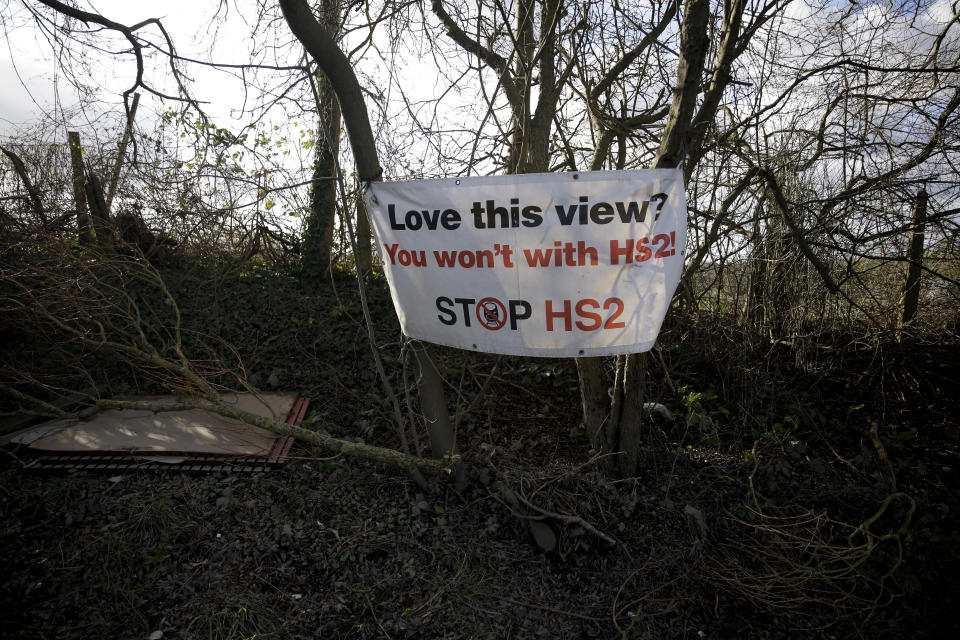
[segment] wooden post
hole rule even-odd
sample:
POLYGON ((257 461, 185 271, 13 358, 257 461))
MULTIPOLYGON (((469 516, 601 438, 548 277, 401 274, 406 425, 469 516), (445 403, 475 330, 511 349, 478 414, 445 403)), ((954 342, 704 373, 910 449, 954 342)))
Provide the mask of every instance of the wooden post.
POLYGON ((918 309, 924 246, 924 232, 928 195, 925 190, 921 190, 918 194, 914 203, 911 228, 910 239, 907 251, 907 266, 905 272, 905 279, 900 300, 901 314, 898 329, 914 321, 918 309))
POLYGON ((79 133, 75 132, 68 132, 68 143, 71 155, 73 179, 73 187, 79 236, 81 244, 89 244, 94 239, 88 209, 85 185, 86 184, 79 133))

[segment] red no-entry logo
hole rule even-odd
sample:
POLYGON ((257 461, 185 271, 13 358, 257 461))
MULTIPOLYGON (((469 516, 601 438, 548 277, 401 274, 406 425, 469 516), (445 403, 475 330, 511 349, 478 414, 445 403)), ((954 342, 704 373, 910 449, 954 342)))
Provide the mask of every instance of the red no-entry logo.
POLYGON ((476 316, 481 325, 490 330, 499 330, 505 325, 507 318, 506 306, 498 299, 492 297, 488 297, 479 301, 476 306, 475 311, 476 316))

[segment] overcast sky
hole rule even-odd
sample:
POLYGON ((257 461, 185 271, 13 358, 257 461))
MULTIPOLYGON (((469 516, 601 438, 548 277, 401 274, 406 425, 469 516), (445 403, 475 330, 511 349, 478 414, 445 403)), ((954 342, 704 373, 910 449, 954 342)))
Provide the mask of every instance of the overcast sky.
MULTIPOLYGON (((66 82, 55 61, 52 48, 21 1, 7 0, 3 5, 2 23, 7 33, 0 54, 0 136, 9 135, 17 128, 35 122, 41 113, 68 112, 67 119, 84 117, 68 114, 78 102, 77 90, 66 82)), ((217 3, 203 0, 126 1, 122 0, 93 0, 95 9, 110 20, 130 25, 148 18, 160 18, 173 40, 180 55, 204 59, 210 54, 203 48, 214 44, 213 54, 219 62, 246 63, 249 58, 243 39, 249 31, 235 11, 231 13, 215 39, 209 36, 209 22, 217 3)), ((209 101, 211 109, 218 118, 224 118, 243 101, 243 93, 227 74, 193 67, 189 70, 195 82, 191 88, 200 100, 209 101)), ((120 93, 131 86, 134 68, 131 55, 114 61, 98 56, 95 71, 85 79, 95 90, 99 99, 122 110, 120 93)), ((167 75, 160 69, 148 68, 145 77, 159 89, 175 93, 174 87, 160 80, 167 75)), ((159 32, 150 26, 147 31, 152 39, 159 41, 159 32)), ((67 122, 76 126, 82 126, 84 122, 67 122)), ((164 62, 158 59, 155 66, 164 62)))
MULTIPOLYGON (((30 124, 43 113, 54 114, 59 127, 98 132, 105 129, 97 117, 107 111, 117 123, 123 115, 120 93, 131 86, 134 67, 132 56, 114 58, 96 53, 91 47, 77 48, 93 65, 90 73, 80 73, 96 94, 96 106, 84 112, 76 111, 77 90, 66 82, 49 42, 42 35, 23 1, 39 6, 37 0, 0 0, 0 24, 7 35, 0 49, 0 139, 16 134, 17 128, 30 124)), ((300 53, 299 45, 283 49, 293 38, 284 25, 257 25, 257 0, 229 0, 227 13, 212 21, 213 14, 223 4, 218 0, 92 0, 93 8, 109 19, 131 25, 149 18, 161 18, 181 56, 230 64, 250 63, 254 36, 266 59, 273 55, 272 44, 294 56, 300 53), (276 37, 280 43, 266 41, 276 37)), ((374 52, 368 51, 360 66, 368 84, 383 90, 392 107, 385 126, 396 127, 407 118, 399 108, 404 104, 396 87, 402 87, 407 100, 423 100, 442 93, 449 84, 438 80, 433 58, 425 52, 408 51, 393 70, 403 76, 397 84, 389 85, 384 81, 386 64, 380 62, 374 52)), ((244 94, 242 81, 231 73, 188 64, 185 69, 192 79, 190 90, 217 124, 237 131, 252 118, 240 110, 251 107, 254 96, 244 94)), ((902 41, 891 48, 895 51, 909 46, 928 46, 932 36, 953 14, 953 0, 937 0, 927 13, 900 25, 902 41), (929 34, 920 38, 916 28, 924 28, 929 34)), ((447 131, 444 140, 458 142, 454 130, 465 129, 468 136, 480 118, 471 110, 458 111, 458 91, 449 91, 435 114, 426 108, 418 117, 437 120, 425 122, 427 128, 447 131)), ((798 21, 791 27, 809 31, 810 48, 819 47, 818 19, 803 2, 796 1, 788 13, 798 21)), ((145 80, 160 91, 176 94, 164 56, 157 56, 145 73, 145 80)), ((176 103, 163 102, 144 93, 137 119, 141 130, 149 130, 155 114, 176 103)), ((866 3, 852 18, 887 24, 891 18, 883 7, 866 3)), ((425 137, 413 128, 413 136, 397 136, 404 146, 395 153, 408 152, 425 137)), ((285 71, 259 83, 282 88, 294 75, 285 71)), ((149 39, 160 42, 159 32, 152 25, 141 32, 149 39)), ((749 72, 750 56, 742 56, 740 73, 749 72)), ((97 35, 98 43, 113 36, 104 32, 97 35)), ((414 37, 410 43, 414 48, 426 44, 414 37)), ((423 164, 412 157, 413 172, 423 164)), ((272 116, 283 125, 283 113, 272 116)), ((463 60, 458 60, 454 72, 463 67, 463 60)), ((958 36, 956 27, 946 43, 958 36)), ((812 52, 795 49, 792 55, 812 52)), ((473 95, 466 86, 465 100, 473 95)), ((806 83, 815 89, 816 78, 806 83)), ((465 82, 476 82, 472 74, 465 82)))

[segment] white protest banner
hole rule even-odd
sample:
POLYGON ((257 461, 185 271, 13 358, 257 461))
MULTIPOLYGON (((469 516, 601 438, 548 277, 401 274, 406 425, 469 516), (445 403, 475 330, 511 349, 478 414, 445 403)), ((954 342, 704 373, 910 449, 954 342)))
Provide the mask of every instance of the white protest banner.
POLYGON ((408 336, 444 345, 500 354, 559 357, 604 355, 642 352, 652 348, 681 274, 685 250, 686 206, 682 171, 671 169, 514 175, 371 183, 366 194, 367 207, 401 327, 408 336))

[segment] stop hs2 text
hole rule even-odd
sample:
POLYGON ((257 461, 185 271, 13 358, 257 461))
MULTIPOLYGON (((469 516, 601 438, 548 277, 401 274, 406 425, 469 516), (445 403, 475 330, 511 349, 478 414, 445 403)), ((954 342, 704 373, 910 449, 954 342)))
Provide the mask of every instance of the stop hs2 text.
POLYGON ((622 330, 627 326, 622 316, 625 310, 624 301, 618 297, 609 297, 603 300, 588 298, 576 300, 565 299, 559 300, 548 299, 535 303, 522 299, 501 300, 491 296, 481 298, 438 296, 435 300, 438 321, 447 326, 478 327, 491 331, 498 331, 507 327, 510 331, 518 331, 522 322, 531 320, 548 332, 622 330))

